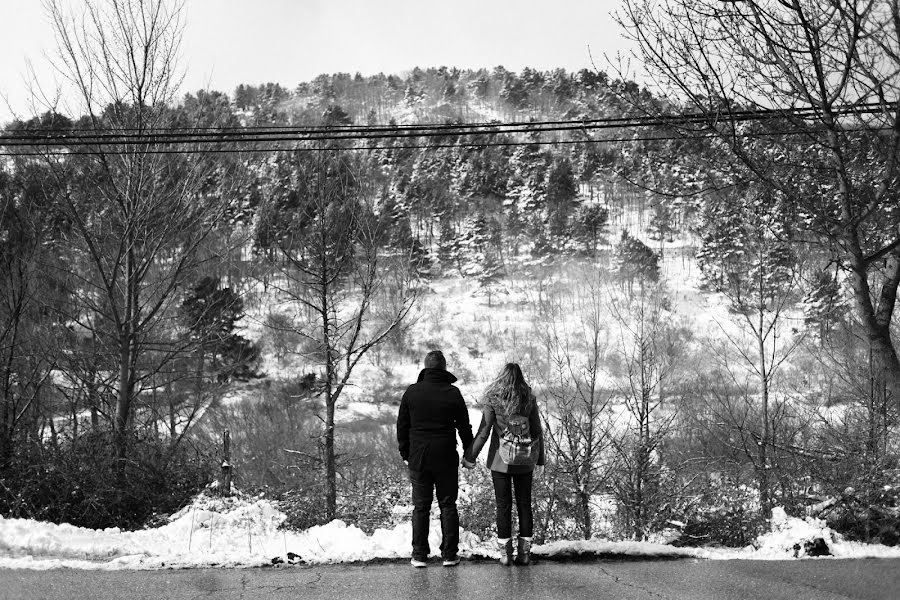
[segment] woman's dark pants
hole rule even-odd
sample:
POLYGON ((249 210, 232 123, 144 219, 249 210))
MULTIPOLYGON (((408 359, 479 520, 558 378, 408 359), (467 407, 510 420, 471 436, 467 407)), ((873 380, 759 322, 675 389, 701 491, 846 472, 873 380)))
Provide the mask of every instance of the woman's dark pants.
POLYGON ((495 493, 497 512, 497 537, 503 539, 512 537, 512 511, 513 489, 515 498, 519 523, 519 537, 533 537, 533 515, 531 502, 532 494, 533 472, 511 474, 491 471, 495 493))

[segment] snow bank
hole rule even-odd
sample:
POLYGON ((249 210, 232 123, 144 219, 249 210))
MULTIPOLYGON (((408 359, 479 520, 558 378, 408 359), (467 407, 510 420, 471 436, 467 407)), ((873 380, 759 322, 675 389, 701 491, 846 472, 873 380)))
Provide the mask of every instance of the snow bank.
MULTIPOLYGON (((405 558, 410 555, 411 524, 406 520, 391 528, 377 529, 370 536, 357 527, 338 520, 299 532, 278 529, 286 517, 274 504, 264 498, 241 495, 223 499, 200 494, 192 504, 170 517, 169 522, 157 528, 128 532, 115 529, 95 530, 28 520, 0 518, 0 568, 152 569, 206 567, 249 567, 298 562, 317 564, 405 558)), ((808 543, 821 538, 832 556, 840 558, 879 557, 900 557, 900 548, 846 542, 820 520, 788 517, 781 508, 773 512, 772 531, 760 537, 756 546, 741 550, 680 548, 649 542, 612 542, 600 540, 559 541, 533 547, 533 554, 550 559, 612 556, 656 558, 697 557, 715 559, 786 559, 810 555, 808 543)), ((483 540, 468 531, 460 531, 460 554, 465 557, 499 558, 499 553, 494 540, 483 540)), ((436 517, 431 524, 429 541, 434 555, 440 543, 440 525, 436 517)), ((404 511, 397 511, 397 517, 406 518, 404 511)))
MULTIPOLYGON (((316 564, 405 558, 410 555, 411 525, 408 519, 391 528, 377 529, 370 536, 357 527, 338 520, 299 532, 278 529, 286 517, 274 504, 262 497, 250 497, 239 494, 230 498, 215 498, 200 494, 192 504, 170 517, 169 522, 157 528, 128 532, 117 529, 96 530, 29 520, 0 518, 0 567, 13 568, 147 569, 209 567, 248 567, 297 562, 316 564)), ((693 555, 693 551, 652 544, 596 542, 558 542, 533 548, 535 554, 549 557, 590 554, 613 554, 651 556, 693 555)), ((500 557, 494 540, 481 540, 471 532, 460 531, 460 554, 465 557, 500 557)), ((434 509, 429 540, 433 554, 437 554, 440 543, 440 525, 434 509)))
MULTIPOLYGON (((286 517, 275 505, 261 497, 237 496, 225 499, 200 495, 192 504, 170 517, 169 522, 157 528, 131 532, 116 529, 96 530, 29 520, 0 518, 0 567, 41 569, 63 567, 93 569, 142 569, 212 567, 249 567, 301 561, 308 564, 331 563, 408 557, 410 553, 411 525, 407 521, 389 529, 379 529, 369 536, 357 527, 338 520, 300 532, 279 530, 286 517)), ((461 554, 478 553, 481 542, 477 536, 463 530, 460 541, 461 554)), ((435 519, 431 524, 430 543, 435 553, 440 543, 440 523, 435 519)))
POLYGON ((755 545, 740 550, 718 549, 704 549, 702 556, 712 559, 733 559, 782 560, 796 558, 827 557, 840 558, 896 558, 900 557, 900 547, 896 547, 848 541, 829 527, 823 520, 811 517, 801 518, 788 516, 782 507, 775 507, 772 512, 771 530, 758 538, 755 545))
POLYGON ((593 540, 559 541, 533 547, 533 553, 538 556, 558 558, 570 558, 592 556, 617 556, 667 558, 698 557, 702 553, 695 548, 682 548, 647 542, 613 542, 591 539, 593 540))

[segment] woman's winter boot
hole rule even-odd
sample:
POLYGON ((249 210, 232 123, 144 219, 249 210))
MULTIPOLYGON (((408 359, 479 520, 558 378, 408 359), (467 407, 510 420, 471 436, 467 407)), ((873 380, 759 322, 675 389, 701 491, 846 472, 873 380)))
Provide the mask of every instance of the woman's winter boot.
POLYGON ((513 564, 513 544, 511 538, 498 538, 498 547, 501 553, 500 564, 506 566, 513 564))
POLYGON ((531 552, 532 538, 528 537, 518 537, 518 552, 515 561, 515 565, 525 566, 529 565, 531 561, 530 556, 531 552))

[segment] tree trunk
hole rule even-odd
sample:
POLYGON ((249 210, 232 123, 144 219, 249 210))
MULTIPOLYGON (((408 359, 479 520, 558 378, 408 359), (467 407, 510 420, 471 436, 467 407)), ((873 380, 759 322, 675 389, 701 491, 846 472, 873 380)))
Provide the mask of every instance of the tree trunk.
MULTIPOLYGON (((900 282, 900 247, 894 249, 885 257, 886 265, 885 274, 877 304, 874 300, 868 277, 869 268, 859 236, 859 227, 856 223, 849 186, 843 177, 839 177, 839 189, 844 199, 841 214, 841 220, 844 226, 843 241, 849 255, 849 276, 858 316, 869 341, 877 369, 876 377, 885 384, 893 401, 900 403, 900 362, 891 337, 890 327, 900 282)), ((842 173, 842 158, 839 153, 833 151, 835 170, 842 173)), ((836 134, 831 134, 832 143, 837 146, 836 134)))
POLYGON ((758 450, 758 463, 757 468, 760 504, 764 519, 770 518, 772 506, 768 464, 769 460, 768 449, 770 442, 769 407, 769 374, 766 367, 765 340, 763 336, 765 322, 764 317, 764 312, 759 310, 758 348, 760 355, 760 372, 762 423, 762 432, 758 450))
MULTIPOLYGON (((322 303, 323 339, 325 350, 325 394, 326 410, 324 440, 324 462, 326 481, 326 516, 329 521, 336 517, 336 476, 335 443, 335 404, 337 399, 333 395, 334 381, 335 375, 333 361, 333 352, 329 319, 329 310, 328 285, 323 281, 321 299, 322 303)), ((328 270, 324 268, 323 273, 327 276, 328 270)))
POLYGON ((0 473, 1 475, 8 465, 9 465, 12 453, 12 441, 11 436, 12 432, 12 428, 8 423, 8 403, 5 398, 2 402, 2 412, 0 412, 0 473))
POLYGON ((590 496, 586 490, 582 490, 579 494, 580 500, 580 506, 582 514, 582 532, 585 540, 590 539, 592 531, 592 526, 590 508, 590 496))
POLYGON ((87 385, 88 403, 90 414, 91 429, 95 432, 99 429, 99 421, 98 400, 97 387, 94 379, 95 375, 93 371, 89 374, 89 378, 87 385))
POLYGON ((115 440, 118 459, 122 462, 126 456, 127 434, 131 409, 132 394, 134 385, 132 369, 134 358, 133 353, 135 310, 134 296, 135 292, 134 257, 133 250, 129 248, 126 255, 125 276, 125 283, 126 287, 122 328, 119 338, 119 358, 118 393, 115 417, 115 440))
POLYGON ((171 382, 167 382, 168 411, 169 428, 170 440, 170 444, 174 446, 177 436, 177 425, 175 401, 171 387, 171 382))

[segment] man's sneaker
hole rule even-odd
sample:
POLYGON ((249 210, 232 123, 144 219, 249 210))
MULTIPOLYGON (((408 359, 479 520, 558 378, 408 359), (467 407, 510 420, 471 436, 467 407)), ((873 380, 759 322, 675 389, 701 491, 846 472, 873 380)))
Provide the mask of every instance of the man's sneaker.
POLYGON ((425 560, 420 560, 416 558, 412 558, 410 562, 411 565, 416 568, 422 568, 427 566, 427 564, 425 560))
POLYGON ((451 567, 456 566, 460 564, 460 560, 459 556, 455 556, 451 558, 445 558, 442 563, 444 567, 451 567))

